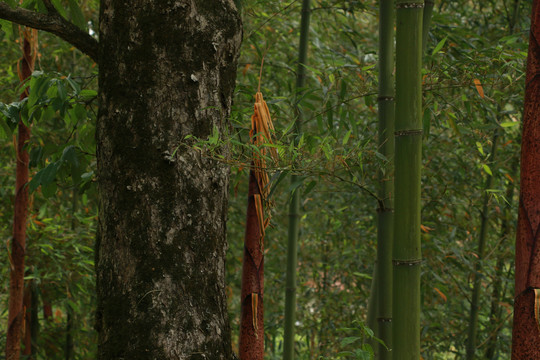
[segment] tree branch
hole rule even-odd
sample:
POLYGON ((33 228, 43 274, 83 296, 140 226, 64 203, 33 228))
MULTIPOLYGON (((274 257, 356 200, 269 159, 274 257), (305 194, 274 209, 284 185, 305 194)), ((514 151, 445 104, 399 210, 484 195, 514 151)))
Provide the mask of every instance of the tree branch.
POLYGON ((0 2, 0 18, 22 25, 28 26, 32 28, 49 32, 57 36, 71 44, 98 63, 98 41, 88 34, 70 22, 65 19, 52 7, 48 1, 43 1, 49 13, 43 14, 20 8, 11 8, 6 2, 0 2))

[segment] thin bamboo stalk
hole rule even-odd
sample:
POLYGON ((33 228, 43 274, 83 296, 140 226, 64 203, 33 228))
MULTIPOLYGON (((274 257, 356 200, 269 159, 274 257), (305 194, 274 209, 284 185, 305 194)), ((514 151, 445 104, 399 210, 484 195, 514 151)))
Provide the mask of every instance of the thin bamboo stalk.
POLYGON ((378 344, 378 359, 382 360, 391 359, 392 337, 392 252, 394 212, 393 203, 393 193, 394 189, 393 172, 394 142, 394 118, 395 108, 393 71, 394 67, 394 5, 393 0, 381 0, 379 4, 380 11, 379 28, 379 83, 378 98, 379 120, 378 138, 379 152, 389 160, 383 170, 379 171, 379 188, 378 192, 379 204, 377 211, 378 217, 376 278, 377 310, 377 337, 382 340, 384 344, 378 344))
MULTIPOLYGON (((66 312, 67 316, 65 334, 65 341, 64 356, 65 360, 72 360, 74 356, 74 338, 75 326, 74 317, 75 313, 73 308, 68 301, 66 304, 66 312)), ((78 193, 78 188, 73 188, 71 196, 72 203, 71 212, 71 229, 74 233, 77 226, 77 219, 76 214, 78 207, 79 200, 78 193)), ((70 286, 69 282, 68 282, 67 287, 67 293, 66 295, 68 300, 73 300, 72 295, 70 290, 70 286)), ((72 280, 68 276, 68 281, 70 281, 72 280)))
POLYGON ((24 318, 24 324, 23 326, 24 332, 22 340, 24 347, 23 351, 22 349, 23 358, 30 360, 34 359, 32 352, 32 305, 37 299, 33 298, 32 295, 33 280, 31 280, 26 283, 24 290, 23 300, 24 318))
MULTIPOLYGON (((283 360, 293 360, 294 356, 296 305, 296 276, 298 239, 300 223, 300 192, 298 186, 292 194, 290 199, 289 210, 288 238, 287 249, 286 290, 284 328, 284 341, 283 360)), ((301 127, 303 119, 302 111, 298 105, 300 94, 305 85, 305 66, 307 62, 308 38, 310 23, 311 5, 309 0, 303 0, 301 14, 300 37, 298 64, 296 80, 296 85, 295 102, 296 106, 295 135, 295 143, 297 145, 302 132, 301 127)), ((301 179, 296 175, 291 175, 291 183, 295 184, 301 179)))
POLYGON ((421 218, 421 172, 422 162, 421 158, 422 142, 422 92, 421 77, 423 1, 396 0, 396 101, 395 136, 395 201, 393 259, 392 350, 394 360, 418 360, 420 356, 420 280, 421 246, 420 232, 421 218))
MULTIPOLYGON (((470 311, 468 331, 468 338, 466 348, 466 359, 471 360, 474 358, 476 350, 476 342, 478 323, 478 308, 481 285, 481 281, 483 269, 483 263, 485 256, 485 251, 489 222, 489 195, 486 190, 492 188, 493 182, 493 176, 488 174, 486 180, 484 188, 485 194, 484 193, 483 206, 481 212, 481 222, 478 242, 477 259, 474 270, 473 277, 473 288, 470 311)), ((498 131, 496 130, 493 135, 491 152, 489 156, 488 161, 491 165, 494 161, 497 148, 498 131)))
POLYGON ((423 13, 423 21, 422 44, 422 53, 425 53, 427 44, 427 40, 431 23, 433 10, 434 6, 434 0, 425 0, 425 3, 423 13))
MULTIPOLYGON (((377 295, 378 288, 377 283, 378 285, 378 278, 376 269, 377 267, 377 263, 375 260, 374 267, 372 273, 372 278, 370 288, 370 294, 368 300, 366 320, 367 326, 376 334, 378 334, 377 323, 377 316, 378 310, 377 312, 378 293, 377 295)), ((373 346, 375 342, 370 340, 369 343, 373 346)), ((376 349, 373 349, 376 356, 377 352, 376 349)))
MULTIPOLYGON (((488 339, 485 354, 485 359, 492 360, 496 360, 496 349, 499 342, 498 335, 500 332, 500 325, 502 314, 502 307, 500 304, 505 295, 506 289, 502 287, 502 279, 508 253, 503 252, 498 254, 499 257, 497 261, 495 277, 492 285, 492 289, 489 322, 494 329, 490 334, 490 338, 488 339)), ((503 245, 509 240, 509 236, 513 228, 511 211, 512 212, 515 185, 514 181, 510 181, 507 186, 505 197, 507 201, 503 211, 503 217, 501 223, 500 241, 503 245)), ((514 160, 510 175, 514 176, 517 170, 518 162, 514 160)))
MULTIPOLYGON (((468 340, 466 348, 466 359, 469 360, 473 359, 476 351, 476 347, 478 322, 478 305, 481 288, 480 277, 482 270, 482 264, 485 254, 485 246, 489 223, 489 219, 488 215, 489 209, 488 205, 489 197, 487 191, 484 195, 483 207, 481 215, 482 218, 479 236, 478 258, 475 265, 475 270, 473 276, 473 290, 471 300, 471 304, 468 333, 468 340)), ((500 290, 500 278, 504 259, 500 258, 497 263, 497 278, 493 286, 492 310, 489 318, 495 317, 495 309, 497 305, 494 301, 498 298, 500 290)), ((512 16, 508 18, 508 22, 509 34, 513 33, 516 20, 519 13, 520 4, 520 0, 516 0, 512 16)), ((496 129, 493 136, 491 153, 488 162, 493 163, 497 146, 497 140, 500 132, 496 129)), ((493 176, 488 174, 485 186, 486 191, 491 188, 493 181, 493 176)), ((505 218, 502 223, 502 232, 501 237, 505 237, 507 219, 505 218)), ((512 196, 513 192, 513 184, 509 184, 507 191, 507 196, 512 196)), ((486 353, 491 358, 494 345, 490 344, 486 353)))
POLYGON ((515 28, 519 18, 521 5, 521 0, 514 0, 514 7, 511 19, 509 19, 509 27, 510 33, 514 33, 515 28))

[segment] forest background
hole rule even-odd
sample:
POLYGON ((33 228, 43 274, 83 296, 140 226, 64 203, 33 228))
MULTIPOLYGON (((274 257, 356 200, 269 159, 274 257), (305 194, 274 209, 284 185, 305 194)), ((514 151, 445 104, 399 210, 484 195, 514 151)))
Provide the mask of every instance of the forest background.
MULTIPOLYGON (((313 1, 306 86, 299 103, 304 115, 304 134, 296 148, 290 138, 294 122, 295 77, 301 1, 246 1, 242 4, 244 32, 229 138, 201 139, 199 146, 212 147, 232 146, 233 154, 228 160, 232 170, 229 202, 227 276, 228 303, 235 349, 240 318, 240 282, 250 150, 248 133, 254 95, 260 83, 274 121, 280 162, 270 167, 273 207, 272 226, 266 230, 265 338, 267 359, 279 359, 282 352, 288 200, 291 190, 301 189, 301 226, 298 261, 296 358, 308 359, 369 356, 364 344, 370 340, 368 309, 376 248, 377 171, 385 170, 388 159, 377 150, 378 3, 371 1, 313 1), (295 172, 300 181, 291 185, 286 179, 295 161, 299 166, 295 172)), ((479 1, 436 1, 424 57, 423 84, 422 251, 422 358, 427 359, 464 358, 471 323, 469 318, 475 274, 481 261, 477 354, 479 358, 500 359, 510 358, 515 222, 517 215, 518 163, 530 10, 530 1, 504 0, 479 1), (486 241, 483 256, 479 257, 479 242, 486 241)), ((27 250, 27 277, 39 301, 33 302, 40 325, 36 346, 38 359, 93 359, 97 337, 93 329, 95 302, 93 251, 97 216, 95 170, 96 66, 91 60, 52 35, 40 31, 37 71, 30 81, 29 115, 34 118, 30 145, 32 197, 27 250)), ((1 20, 0 100, 3 117, 0 130, 0 236, 7 244, 12 234, 15 157, 10 119, 20 92, 17 63, 21 55, 19 27, 1 20)), ((66 1, 66 17, 94 35, 97 28, 98 3, 90 1, 66 1)), ((2 323, 7 322, 9 251, 0 253, 0 312, 2 323)), ((5 329, 0 328, 0 347, 4 348, 5 329)), ((35 1, 25 1, 24 6, 34 6, 35 1)))

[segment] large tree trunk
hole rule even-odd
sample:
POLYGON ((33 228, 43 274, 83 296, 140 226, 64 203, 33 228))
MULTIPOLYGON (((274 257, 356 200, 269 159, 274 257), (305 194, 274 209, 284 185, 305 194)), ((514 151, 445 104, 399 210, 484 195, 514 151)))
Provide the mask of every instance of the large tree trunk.
POLYGON ((212 159, 211 154, 180 145, 187 134, 206 139, 216 127, 220 132, 226 127, 235 83, 237 57, 241 40, 241 24, 233 0, 198 0, 186 1, 158 0, 102 0, 100 11, 99 97, 100 101, 97 129, 98 178, 100 190, 100 214, 96 254, 97 287, 98 295, 97 326, 99 333, 98 359, 232 359, 224 280, 226 243, 225 234, 229 171, 226 165, 212 159))
POLYGON ((539 319, 535 318, 535 295, 540 289, 540 240, 538 236, 540 228, 540 188, 538 181, 540 174, 540 105, 538 99, 540 95, 540 79, 538 75, 540 71, 540 3, 536 0, 533 3, 526 77, 526 88, 523 121, 523 129, 521 155, 521 183, 516 247, 514 320, 512 342, 512 360, 540 359, 540 328, 539 319))

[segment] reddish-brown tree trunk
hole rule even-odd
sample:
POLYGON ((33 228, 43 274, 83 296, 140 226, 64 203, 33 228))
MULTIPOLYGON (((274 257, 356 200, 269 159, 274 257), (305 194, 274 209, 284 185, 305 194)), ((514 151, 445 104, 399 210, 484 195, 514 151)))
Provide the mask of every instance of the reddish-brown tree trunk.
POLYGON ((43 315, 45 320, 47 321, 51 321, 52 319, 53 314, 52 309, 52 303, 44 296, 42 296, 43 308, 43 315))
POLYGON ((516 246, 514 320, 512 342, 512 360, 540 359, 540 326, 534 312, 535 300, 535 291, 540 288, 540 242, 538 238, 540 233, 540 107, 540 43, 540 9, 538 0, 534 0, 533 4, 527 66, 526 84, 521 155, 521 185, 516 246))
POLYGON ((24 288, 23 309, 25 316, 23 329, 24 327, 23 345, 24 343, 23 355, 25 355, 25 358, 30 359, 32 352, 32 316, 31 311, 32 305, 32 301, 36 301, 32 297, 32 280, 30 280, 24 288))
MULTIPOLYGON (((18 136, 16 152, 16 178, 14 212, 14 220, 13 237, 11 243, 9 304, 8 309, 8 326, 6 342, 6 360, 18 360, 20 355, 21 332, 25 315, 23 311, 24 277, 24 262, 26 242, 26 227, 28 208, 28 190, 26 186, 29 176, 28 166, 29 156, 25 146, 30 137, 30 129, 20 121, 18 128, 18 136)), ((31 76, 34 65, 33 40, 31 30, 25 30, 23 42, 23 56, 19 64, 19 75, 21 82, 31 76)), ((28 89, 21 94, 21 100, 28 96, 28 89)))
POLYGON ((264 280, 264 238, 262 235, 257 213, 255 201, 255 195, 260 196, 259 186, 253 170, 251 169, 249 177, 248 201, 244 247, 241 299, 241 323, 239 345, 239 356, 241 360, 262 360, 264 356, 263 298, 264 280))

